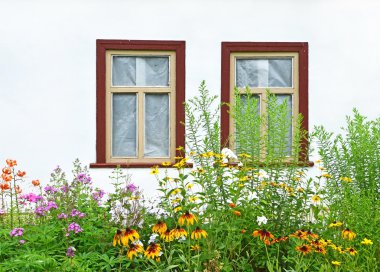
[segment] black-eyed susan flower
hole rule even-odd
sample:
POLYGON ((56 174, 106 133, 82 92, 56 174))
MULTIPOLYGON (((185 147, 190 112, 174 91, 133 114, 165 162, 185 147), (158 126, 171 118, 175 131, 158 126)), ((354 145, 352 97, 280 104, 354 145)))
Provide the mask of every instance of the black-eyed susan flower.
POLYGON ((325 247, 321 245, 318 245, 314 247, 314 251, 320 253, 324 255, 326 254, 326 249, 325 247))
POLYGON ((299 245, 301 246, 296 246, 296 248, 295 249, 300 252, 304 254, 305 255, 311 252, 312 251, 312 247, 309 245, 299 245))
POLYGON ((341 264, 341 262, 337 261, 332 261, 332 263, 331 261, 332 265, 336 266, 340 266, 341 264))
POLYGON ((317 239, 319 237, 318 234, 314 233, 310 230, 308 231, 307 231, 306 235, 308 236, 312 239, 317 239))
POLYGON ((149 259, 149 258, 154 259, 154 258, 158 258, 161 251, 161 246, 158 244, 151 242, 145 251, 144 255, 149 259))
POLYGON ((174 208, 174 212, 177 212, 182 210, 182 207, 180 206, 178 206, 174 208))
POLYGON ((293 237, 303 240, 307 240, 308 238, 307 232, 303 230, 299 230, 295 231, 292 235, 291 233, 290 236, 293 237))
POLYGON ((165 232, 166 232, 167 228, 167 226, 165 222, 159 221, 154 225, 153 224, 152 230, 154 233, 158 233, 161 234, 165 232))
POLYGON ((184 226, 186 220, 186 226, 193 225, 195 220, 196 223, 198 221, 195 215, 191 214, 189 211, 185 211, 187 212, 181 216, 180 217, 178 220, 178 224, 182 226, 183 224, 184 226))
POLYGON ((127 227, 122 236, 121 241, 124 246, 128 246, 129 242, 129 241, 133 242, 139 239, 139 235, 136 230, 128 228, 127 227))
POLYGON ((347 239, 352 240, 356 237, 356 235, 353 231, 348 228, 347 228, 342 231, 342 235, 343 239, 347 239))
POLYGON ((277 238, 273 240, 272 240, 271 244, 282 242, 286 241, 289 237, 290 236, 285 236, 281 237, 281 236, 277 238))
POLYGON ((195 246, 191 246, 191 250, 194 251, 200 251, 201 249, 202 248, 198 245, 193 245, 195 246))
POLYGON ((170 242, 174 240, 173 234, 172 234, 171 230, 167 229, 167 230, 159 236, 166 242, 170 242))
POLYGON ((128 249, 127 253, 127 257, 131 260, 132 260, 134 255, 136 258, 138 253, 143 253, 144 250, 142 245, 135 243, 131 243, 131 244, 128 249))
POLYGON ((322 176, 322 177, 327 178, 332 178, 332 176, 331 175, 327 173, 323 173, 322 176))
POLYGON ((361 244, 366 245, 372 245, 373 243, 370 239, 364 238, 364 239, 361 243, 361 244))
POLYGON ((335 227, 339 227, 343 225, 343 223, 338 221, 332 221, 334 222, 330 223, 328 227, 330 228, 335 227))
POLYGON ((255 230, 252 235, 255 237, 259 236, 260 238, 265 244, 270 245, 271 243, 270 239, 275 239, 273 235, 268 231, 264 230, 266 229, 262 229, 260 230, 255 230))
POLYGON ((160 172, 159 171, 157 166, 153 167, 152 166, 150 173, 151 174, 156 175, 160 172))
POLYGON ((311 196, 313 197, 311 198, 312 202, 316 204, 320 203, 321 199, 321 197, 317 195, 313 195, 315 196, 311 196))
POLYGON ((113 246, 116 246, 116 244, 121 245, 122 233, 122 231, 121 230, 117 230, 117 231, 114 236, 113 241, 113 246))
POLYGON ((350 255, 354 256, 358 253, 357 252, 354 248, 350 247, 348 248, 346 248, 346 250, 350 255))
POLYGON ((162 162, 162 166, 167 167, 171 165, 171 162, 162 162))
POLYGON ((173 237, 178 239, 178 238, 182 237, 186 237, 187 235, 187 231, 179 226, 175 228, 170 231, 170 233, 172 236, 173 237))
POLYGON ((197 227, 191 234, 191 239, 201 239, 203 235, 204 238, 206 238, 208 234, 207 233, 207 232, 199 227, 197 227))

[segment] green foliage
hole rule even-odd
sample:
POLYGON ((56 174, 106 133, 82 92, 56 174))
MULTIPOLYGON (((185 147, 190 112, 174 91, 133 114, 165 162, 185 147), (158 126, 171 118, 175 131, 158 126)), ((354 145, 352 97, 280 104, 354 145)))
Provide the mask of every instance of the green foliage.
POLYGON ((321 159, 320 175, 308 177, 304 161, 307 156, 307 132, 302 130, 302 116, 290 118, 287 100, 280 103, 277 96, 267 92, 263 111, 258 111, 258 99, 248 90, 243 94, 236 94, 234 105, 229 105, 236 132, 230 140, 237 150, 231 151, 220 144, 219 108, 216 95, 211 97, 203 81, 198 96, 185 104, 189 152, 185 155, 183 147, 177 147, 179 155, 174 172, 157 166, 152 169, 159 185, 160 198, 146 202, 141 192, 131 181, 131 176, 117 167, 110 177, 114 190, 105 202, 102 190, 92 187, 88 171, 77 159, 74 163, 71 182, 58 166, 52 173, 50 183, 44 189, 36 183, 32 191, 34 195, 24 196, 20 193, 20 187, 24 182, 11 161, 3 170, 3 180, 12 179, 1 183, 0 244, 0 271, 252 271, 378 271, 380 267, 379 198, 379 158, 380 120, 368 121, 355 110, 353 118, 347 118, 346 134, 335 137, 318 126, 313 136, 318 140, 321 159), (193 169, 186 169, 187 162, 193 162, 193 169))

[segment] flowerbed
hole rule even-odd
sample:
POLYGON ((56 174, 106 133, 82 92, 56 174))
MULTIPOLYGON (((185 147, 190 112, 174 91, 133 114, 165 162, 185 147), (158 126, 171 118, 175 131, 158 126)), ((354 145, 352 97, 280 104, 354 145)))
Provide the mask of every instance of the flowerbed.
MULTIPOLYGON (((0 271, 378 271, 380 266, 380 197, 379 120, 369 121, 355 111, 354 117, 347 120, 346 134, 335 137, 318 126, 314 135, 319 145, 320 161, 316 162, 319 172, 315 177, 307 176, 307 168, 297 161, 278 164, 278 155, 257 160, 254 153, 240 153, 236 156, 231 150, 222 149, 216 144, 218 139, 203 139, 187 155, 182 147, 178 147, 179 156, 174 167, 177 171, 175 175, 169 175, 169 163, 151 168, 150 174, 156 176, 161 198, 147 201, 131 176, 119 168, 115 169, 110 178, 115 190, 110 194, 93 187, 88 169, 75 160, 71 181, 58 166, 53 172, 48 186, 41 186, 40 180, 26 181, 26 173, 19 169, 16 160, 8 159, 2 170, 0 222, 2 226, 0 233, 0 271), (188 160, 195 164, 192 169, 186 169, 188 160), (32 190, 25 192, 25 188, 31 186, 32 190)), ((212 101, 203 88, 203 103, 193 103, 207 108, 212 101)), ((206 129, 218 131, 217 120, 208 119, 206 129)), ((202 116, 208 118, 213 115, 202 116)))

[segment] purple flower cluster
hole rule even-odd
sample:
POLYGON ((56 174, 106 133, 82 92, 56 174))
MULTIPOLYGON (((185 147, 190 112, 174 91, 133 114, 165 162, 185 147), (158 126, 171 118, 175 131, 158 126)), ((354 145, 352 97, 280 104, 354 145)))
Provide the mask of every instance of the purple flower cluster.
POLYGON ((75 209, 73 209, 70 214, 73 218, 74 217, 79 216, 77 217, 81 218, 85 217, 86 214, 79 211, 75 209))
MULTIPOLYGON (((74 222, 70 224, 69 224, 68 228, 68 232, 71 232, 72 231, 76 233, 82 232, 83 230, 80 226, 80 225, 74 222)), ((67 233, 66 235, 68 236, 67 233)))
POLYGON ((60 219, 64 219, 68 218, 68 215, 64 214, 66 213, 62 213, 58 215, 57 218, 60 219))
POLYGON ((75 253, 76 249, 74 247, 70 246, 67 250, 66 256, 69 257, 74 257, 75 255, 75 253))
POLYGON ((79 175, 78 173, 77 180, 82 183, 87 184, 91 182, 91 177, 89 176, 85 173, 80 173, 79 175))
POLYGON ((37 216, 45 216, 47 212, 54 208, 54 209, 58 209, 58 208, 57 204, 53 201, 49 201, 48 203, 44 203, 40 206, 37 207, 34 212, 37 216))
POLYGON ((132 193, 138 188, 132 183, 131 183, 126 186, 126 190, 131 192, 132 193))
POLYGON ((46 186, 44 189, 47 194, 53 194, 57 192, 58 190, 58 189, 52 186, 46 186))
POLYGON ((105 194, 106 193, 102 190, 100 189, 96 189, 98 190, 93 193, 93 198, 96 202, 97 200, 98 205, 101 205, 101 200, 105 194))
POLYGON ((37 203, 39 201, 43 201, 43 197, 39 195, 37 195, 33 193, 29 193, 29 194, 22 195, 18 198, 20 199, 24 199, 29 202, 32 203, 37 203))
POLYGON ((64 193, 67 193, 69 191, 69 187, 67 186, 63 186, 59 189, 64 193))
POLYGON ((23 228, 13 228, 15 229, 11 230, 10 235, 12 237, 19 236, 23 236, 24 230, 23 228))

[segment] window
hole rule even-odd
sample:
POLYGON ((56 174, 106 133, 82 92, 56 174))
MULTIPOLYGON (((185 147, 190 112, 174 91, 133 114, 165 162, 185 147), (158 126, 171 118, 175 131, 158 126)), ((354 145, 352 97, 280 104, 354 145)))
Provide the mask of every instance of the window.
POLYGON ((167 161, 175 162, 176 146, 184 146, 184 127, 179 123, 184 121, 185 79, 185 41, 142 41, 108 40, 97 40, 97 161, 90 167, 113 167, 117 165, 135 167, 149 167, 167 161))
MULTIPOLYGON (((222 42, 222 92, 221 96, 222 102, 233 104, 235 103, 235 87, 239 95, 240 105, 246 106, 248 100, 254 104, 254 112, 265 114, 271 109, 268 103, 268 88, 274 96, 278 104, 286 104, 289 111, 286 118, 289 120, 290 129, 286 140, 287 152, 289 156, 291 154, 292 128, 293 124, 292 117, 300 113, 303 117, 302 129, 308 130, 308 43, 241 42, 222 42), (249 87, 251 94, 249 99, 244 95, 246 87, 249 87)), ((221 133, 222 145, 228 146, 233 149, 236 149, 236 143, 232 140, 231 135, 236 135, 236 127, 229 114, 227 106, 222 106, 221 119, 221 133)), ((306 160, 306 153, 302 151, 301 159, 306 160)), ((264 129, 270 129, 270 120, 264 129)), ((258 128, 262 134, 263 127, 258 128)))

